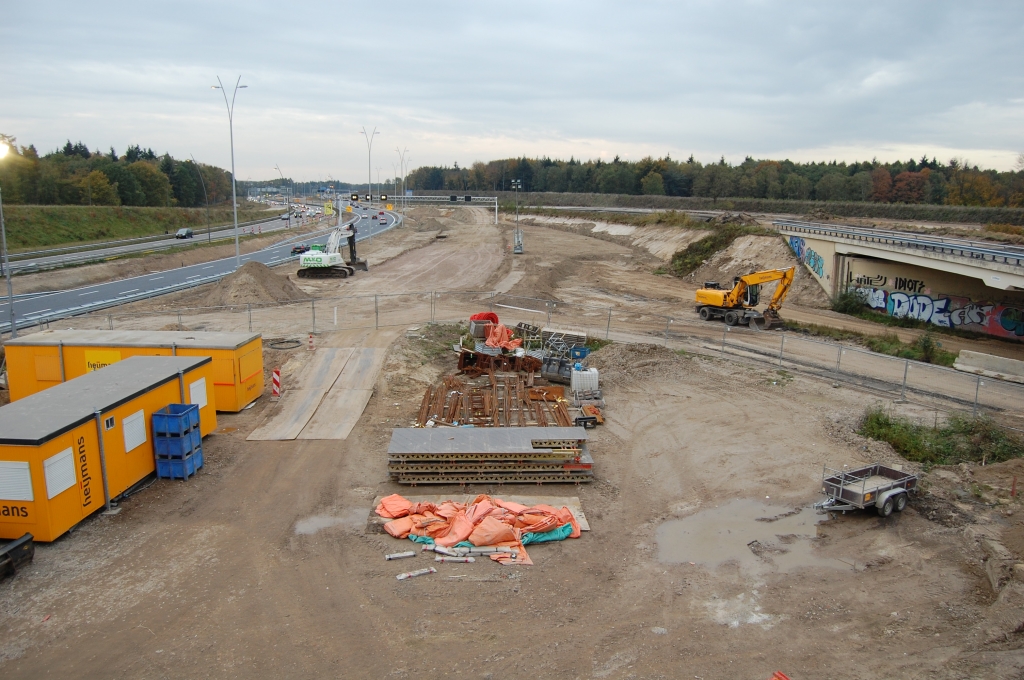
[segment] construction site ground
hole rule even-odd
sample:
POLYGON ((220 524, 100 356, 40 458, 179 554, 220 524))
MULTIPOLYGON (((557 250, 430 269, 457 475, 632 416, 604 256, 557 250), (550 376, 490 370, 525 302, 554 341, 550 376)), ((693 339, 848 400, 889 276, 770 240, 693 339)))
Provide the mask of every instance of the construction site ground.
MULTIPOLYGON (((525 226, 526 254, 510 255, 511 225, 484 210, 418 209, 406 225, 359 245, 371 268, 346 281, 297 281, 293 264, 265 275, 287 277, 309 296, 336 300, 344 320, 356 317, 367 331, 334 330, 328 309, 318 309, 317 348, 387 347, 366 408, 344 439, 246 440, 275 415, 269 392, 248 411, 219 415, 219 430, 204 441, 206 467, 189 482, 161 480, 122 502, 117 516, 94 516, 51 545, 39 545, 33 565, 0 584, 0 673, 3 677, 260 678, 309 677, 766 678, 779 669, 793 678, 1013 678, 1024 674, 1024 566, 1024 506, 1008 494, 1014 474, 1024 478, 1024 462, 930 469, 924 477, 925 494, 886 520, 870 512, 815 516, 822 465, 905 464, 888 446, 857 435, 858 421, 880 396, 809 374, 659 346, 656 334, 620 332, 592 357, 604 389, 606 425, 590 431, 596 481, 589 485, 444 487, 410 489, 387 482, 386 454, 391 428, 413 423, 425 388, 453 370, 457 326, 399 322, 403 308, 391 307, 388 328, 374 329, 374 308, 365 298, 346 310, 345 297, 431 290, 506 291, 519 296, 629 308, 639 303, 675 316, 692 314, 692 283, 653 273, 667 258, 622 236, 602 239, 556 224, 525 226), (504 567, 484 559, 473 564, 438 564, 436 574, 397 582, 397 573, 436 564, 426 556, 386 563, 383 555, 416 547, 388 536, 369 520, 374 499, 391 493, 578 496, 591 528, 578 539, 530 547, 533 567, 504 567)), ((260 309, 253 326, 267 336, 302 339, 300 348, 265 352, 266 368, 285 365, 284 391, 304 389, 316 353, 306 349, 309 305, 260 309)), ((204 306, 212 285, 117 309, 117 327, 160 328, 177 324, 176 310, 204 306)), ((888 328, 818 309, 813 290, 799 289, 782 315, 885 332, 888 328)), ((181 323, 192 329, 244 330, 246 313, 189 312, 181 323)), ((943 343, 988 352, 993 345, 1020 359, 1017 346, 945 337, 943 343)), ((884 404, 898 413, 922 415, 923 406, 884 404)), ((108 320, 80 318, 66 324, 85 328, 108 320)), ((753 263, 742 245, 726 257, 753 263)), ((467 292, 463 307, 482 303, 467 292)), ((719 323, 706 336, 722 337, 719 323)))

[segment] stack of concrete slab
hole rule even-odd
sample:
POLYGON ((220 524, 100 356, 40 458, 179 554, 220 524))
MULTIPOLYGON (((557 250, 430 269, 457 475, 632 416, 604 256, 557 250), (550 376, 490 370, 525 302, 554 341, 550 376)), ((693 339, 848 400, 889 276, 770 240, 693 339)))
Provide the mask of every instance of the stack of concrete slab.
POLYGON ((388 471, 392 480, 404 484, 537 483, 579 483, 593 481, 593 460, 587 447, 587 432, 581 427, 458 428, 454 427, 394 429, 388 451, 388 471))

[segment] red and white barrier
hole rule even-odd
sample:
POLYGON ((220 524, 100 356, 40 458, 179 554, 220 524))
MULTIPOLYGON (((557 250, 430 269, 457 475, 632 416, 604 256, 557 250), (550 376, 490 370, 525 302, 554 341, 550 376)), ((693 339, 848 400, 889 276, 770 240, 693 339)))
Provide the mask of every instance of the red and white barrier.
POLYGON ((311 351, 315 351, 313 335, 312 333, 309 334, 308 345, 308 350, 311 351))
POLYGON ((272 376, 272 398, 275 400, 280 398, 281 392, 281 387, 280 368, 274 368, 272 376))

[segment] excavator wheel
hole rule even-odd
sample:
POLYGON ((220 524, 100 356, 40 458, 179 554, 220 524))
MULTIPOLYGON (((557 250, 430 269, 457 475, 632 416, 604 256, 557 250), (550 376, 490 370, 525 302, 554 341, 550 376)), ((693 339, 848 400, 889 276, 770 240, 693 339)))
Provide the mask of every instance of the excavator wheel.
POLYGON ((729 326, 735 326, 739 323, 739 318, 737 313, 733 311, 730 311, 725 313, 724 319, 725 323, 729 326))
POLYGON ((710 308, 705 306, 699 309, 699 315, 702 320, 706 321, 712 319, 712 313, 710 308))

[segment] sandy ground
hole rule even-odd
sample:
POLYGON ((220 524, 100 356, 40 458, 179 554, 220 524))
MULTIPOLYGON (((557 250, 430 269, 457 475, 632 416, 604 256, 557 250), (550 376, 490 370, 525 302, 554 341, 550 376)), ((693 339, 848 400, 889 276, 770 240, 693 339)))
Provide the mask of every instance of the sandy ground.
MULTIPOLYGON (((530 548, 535 567, 505 568, 489 562, 438 565, 438 574, 398 582, 394 574, 429 564, 423 556, 393 564, 382 556, 411 546, 367 528, 373 497, 406 490, 386 481, 385 456, 390 429, 413 421, 425 386, 454 368, 444 348, 458 331, 430 325, 397 339, 362 418, 346 441, 245 442, 269 406, 262 398, 252 410, 220 416, 220 429, 203 443, 208 466, 189 483, 162 481, 122 502, 119 516, 91 518, 54 544, 39 546, 34 565, 0 584, 0 673, 5 677, 305 677, 768 678, 777 669, 797 678, 844 677, 1011 678, 1024 673, 1024 585, 1012 577, 1024 555, 1024 506, 1008 497, 1012 475, 1024 476, 1022 463, 933 469, 924 476, 926 492, 904 512, 884 520, 868 512, 819 518, 807 508, 817 497, 821 466, 900 461, 888 447, 855 434, 858 419, 879 397, 812 377, 646 345, 612 344, 594 355, 605 391, 607 424, 592 434, 597 480, 581 487, 470 487, 466 493, 579 495, 593 530, 576 540, 530 548)), ((679 308, 691 293, 675 281, 651 274, 659 258, 645 249, 532 225, 526 229, 527 255, 508 256, 509 231, 469 212, 436 212, 360 247, 371 271, 344 282, 306 282, 317 295, 418 289, 509 290, 520 296, 679 308)), ((268 353, 267 363, 300 362, 301 349, 268 353)), ((180 294, 169 308, 203 298, 199 290, 180 294)), ((420 493, 464 493, 460 487, 431 488, 420 493)))

